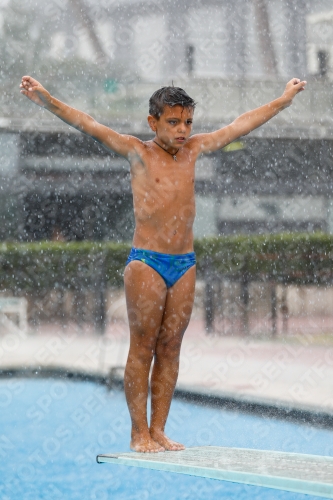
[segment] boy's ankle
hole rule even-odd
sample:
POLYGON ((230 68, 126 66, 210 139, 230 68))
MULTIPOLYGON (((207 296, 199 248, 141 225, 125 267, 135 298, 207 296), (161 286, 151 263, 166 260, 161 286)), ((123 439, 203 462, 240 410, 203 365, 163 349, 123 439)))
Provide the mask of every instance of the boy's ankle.
POLYGON ((153 426, 151 427, 150 427, 149 431, 151 435, 154 434, 164 434, 164 429, 162 428, 160 428, 153 426))
POLYGON ((131 435, 131 439, 136 439, 139 437, 149 437, 150 435, 150 431, 148 428, 139 430, 135 428, 133 429, 132 427, 131 435))

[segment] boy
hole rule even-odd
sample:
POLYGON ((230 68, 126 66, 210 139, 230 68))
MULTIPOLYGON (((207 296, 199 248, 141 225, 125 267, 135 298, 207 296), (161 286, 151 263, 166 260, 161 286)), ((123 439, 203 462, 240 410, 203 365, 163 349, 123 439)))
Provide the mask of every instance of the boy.
POLYGON ((306 82, 295 78, 289 81, 282 96, 274 101, 242 115, 229 125, 214 132, 190 136, 191 132, 195 103, 182 89, 175 87, 163 87, 150 97, 148 123, 155 136, 153 140, 144 142, 134 137, 120 134, 97 122, 90 116, 72 108, 54 98, 35 79, 25 75, 20 86, 22 93, 38 105, 47 109, 64 121, 128 160, 130 164, 136 228, 134 233, 133 246, 125 270, 124 279, 130 334, 130 346, 125 373, 125 392, 132 423, 130 448, 138 452, 155 452, 184 449, 183 445, 173 441, 165 435, 164 430, 178 374, 180 350, 183 335, 189 323, 193 305, 195 284, 195 256, 193 252, 193 235, 192 228, 195 215, 194 184, 195 161, 200 154, 215 151, 262 125, 290 104, 297 93, 305 89, 306 82), (151 377, 151 418, 149 427, 147 420, 147 404, 149 375, 153 357, 154 361, 151 377))

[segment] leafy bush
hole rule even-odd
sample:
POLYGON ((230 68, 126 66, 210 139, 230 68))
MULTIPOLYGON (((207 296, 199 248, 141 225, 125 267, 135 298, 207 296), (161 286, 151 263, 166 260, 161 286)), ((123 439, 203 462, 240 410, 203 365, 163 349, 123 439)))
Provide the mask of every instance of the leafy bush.
POLYGON ((216 272, 226 275, 240 275, 246 273, 250 279, 274 279, 281 282, 306 284, 315 283, 326 283, 333 279, 333 235, 322 233, 305 234, 297 233, 284 233, 280 234, 253 235, 249 236, 242 235, 227 237, 208 238, 203 240, 197 241, 195 246, 198 259, 198 270, 200 274, 210 267, 216 272))
POLYGON ((88 286, 99 283, 101 279, 114 286, 121 286, 123 279, 123 270, 129 251, 129 244, 123 244, 87 242, 74 242, 64 243, 47 241, 39 243, 13 243, 0 245, 0 280, 2 289, 23 290, 32 291, 42 289, 48 289, 60 287, 73 288, 88 286))
MULTIPOLYGON (((209 273, 239 277, 246 273, 249 279, 273 279, 280 282, 306 284, 315 283, 322 284, 333 281, 333 236, 319 233, 311 234, 286 234, 220 237, 206 238, 195 242, 198 265, 198 277, 204 277, 209 273)), ((74 242, 66 243, 45 241, 40 243, 4 243, 0 245, 0 286, 2 290, 12 290, 19 294, 21 290, 30 291, 57 288, 76 288, 97 285, 103 282, 113 286, 121 286, 123 282, 123 271, 130 248, 128 244, 85 242, 74 242)))

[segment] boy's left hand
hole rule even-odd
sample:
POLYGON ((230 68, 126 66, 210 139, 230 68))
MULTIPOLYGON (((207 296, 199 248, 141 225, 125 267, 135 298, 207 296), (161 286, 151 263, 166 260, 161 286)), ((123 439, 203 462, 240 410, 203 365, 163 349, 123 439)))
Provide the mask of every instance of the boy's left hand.
POLYGON ((295 95, 304 90, 307 83, 306 81, 301 81, 301 80, 297 78, 292 78, 287 84, 284 92, 282 96, 283 97, 285 98, 288 104, 286 105, 290 105, 295 95))

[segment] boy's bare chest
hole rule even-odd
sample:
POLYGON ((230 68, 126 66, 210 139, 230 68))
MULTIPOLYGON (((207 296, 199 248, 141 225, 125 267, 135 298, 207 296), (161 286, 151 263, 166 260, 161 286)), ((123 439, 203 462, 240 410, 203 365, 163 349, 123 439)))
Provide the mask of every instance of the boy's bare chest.
POLYGON ((175 196, 181 193, 186 197, 186 193, 192 193, 194 185, 194 163, 188 161, 184 162, 176 161, 171 158, 169 161, 152 162, 148 162, 143 166, 133 169, 133 188, 139 188, 140 191, 144 190, 148 196, 153 193, 175 196))
POLYGON ((173 162, 172 164, 168 163, 169 164, 153 165, 148 167, 146 173, 146 181, 150 184, 151 188, 157 191, 165 191, 166 189, 170 189, 176 192, 186 189, 194 183, 194 169, 187 165, 182 165, 177 162, 173 162))

